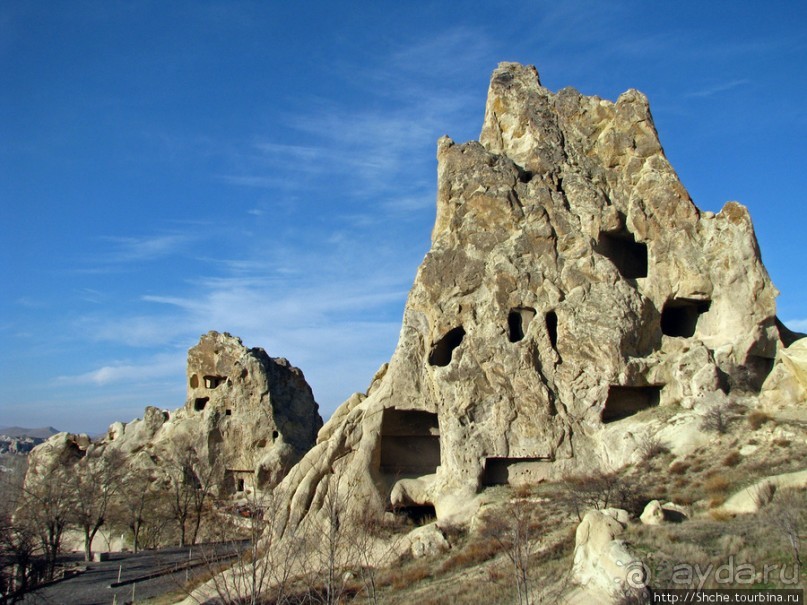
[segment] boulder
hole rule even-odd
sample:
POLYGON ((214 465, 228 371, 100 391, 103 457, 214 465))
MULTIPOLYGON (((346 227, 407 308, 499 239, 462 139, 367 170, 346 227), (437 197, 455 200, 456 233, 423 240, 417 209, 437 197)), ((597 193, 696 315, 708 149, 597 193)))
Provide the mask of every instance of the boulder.
POLYGON ((642 563, 627 550, 623 541, 617 538, 624 532, 628 517, 627 511, 616 509, 608 509, 600 511, 588 511, 576 531, 572 578, 588 596, 588 602, 607 603, 616 601, 619 596, 633 589, 644 588, 645 572, 642 563))
POLYGON ((722 511, 732 514, 741 514, 754 513, 771 501, 777 490, 790 488, 807 489, 807 470, 797 471, 768 477, 758 481, 747 487, 740 490, 729 497, 721 507, 722 511))
POLYGON ((449 550, 450 546, 444 535, 435 522, 430 524, 420 527, 410 532, 407 537, 410 547, 410 552, 414 558, 419 558, 436 555, 449 550))
POLYGON ((656 499, 647 504, 640 517, 640 521, 646 525, 659 525, 668 522, 681 522, 690 518, 692 513, 690 508, 670 502, 662 503, 656 499))
POLYGON ((800 338, 786 348, 780 349, 778 357, 772 371, 763 385, 760 395, 760 407, 775 409, 787 406, 804 406, 807 402, 807 338, 800 338))

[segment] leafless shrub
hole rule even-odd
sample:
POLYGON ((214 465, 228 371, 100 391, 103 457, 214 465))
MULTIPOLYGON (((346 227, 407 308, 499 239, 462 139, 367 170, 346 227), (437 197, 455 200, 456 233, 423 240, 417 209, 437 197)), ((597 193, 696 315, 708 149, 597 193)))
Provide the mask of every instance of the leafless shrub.
POLYGON ((727 433, 731 422, 734 416, 731 404, 727 403, 719 403, 710 407, 703 416, 700 426, 702 430, 709 432, 715 432, 719 434, 723 434, 727 433))
POLYGON ((800 539, 804 534, 807 523, 807 498, 805 498, 805 489, 786 489, 778 491, 766 512, 767 522, 784 537, 790 549, 794 562, 799 569, 802 565, 800 547, 800 539))
POLYGON ((670 452, 669 446, 656 435, 652 434, 646 434, 640 443, 639 450, 642 460, 650 460, 670 452))
POLYGON ((761 509, 768 505, 773 499, 777 490, 777 486, 773 483, 766 481, 756 487, 752 496, 755 503, 758 509, 761 509))
POLYGON ((562 498, 577 516, 581 520, 586 511, 591 509, 600 510, 611 507, 623 508, 634 514, 639 514, 643 509, 646 500, 637 483, 627 477, 623 477, 616 473, 596 472, 588 475, 580 475, 567 479, 563 484, 563 494, 562 498))
POLYGON ((713 475, 704 481, 704 489, 711 498, 710 505, 712 507, 718 506, 724 502, 730 485, 730 483, 728 479, 722 475, 713 475))
POLYGON ((683 475, 689 470, 691 465, 687 462, 678 460, 674 462, 670 465, 668 470, 671 474, 678 475, 683 475))
POLYGON ((501 551, 505 553, 512 566, 514 581, 519 604, 529 605, 530 601, 531 588, 529 578, 530 556, 533 545, 536 539, 540 534, 540 525, 533 520, 531 506, 527 500, 518 500, 506 508, 504 513, 488 519, 483 531, 483 535, 499 545, 501 551))

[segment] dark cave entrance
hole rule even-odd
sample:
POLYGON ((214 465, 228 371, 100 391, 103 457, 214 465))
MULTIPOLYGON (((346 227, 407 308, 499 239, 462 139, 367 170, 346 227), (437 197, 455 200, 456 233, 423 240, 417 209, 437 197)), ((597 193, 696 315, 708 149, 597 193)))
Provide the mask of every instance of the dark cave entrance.
POLYGON ((434 506, 430 504, 421 504, 417 505, 413 505, 397 506, 393 508, 393 514, 405 517, 415 525, 420 526, 430 523, 436 519, 436 511, 434 506))
POLYGON ((440 463, 440 440, 437 414, 423 411, 403 410, 388 408, 383 411, 380 451, 380 472, 393 477, 417 477, 435 473, 440 463))
POLYGON ((453 351, 461 344, 465 335, 464 327, 460 326, 449 331, 439 340, 432 346, 428 361, 430 365, 434 366, 443 367, 447 366, 452 360, 453 351))
POLYGON ((554 310, 547 312, 545 318, 545 324, 552 348, 557 352, 558 336, 558 318, 556 312, 554 310))
POLYGON ((214 389, 226 381, 226 377, 219 376, 205 375, 204 378, 205 387, 208 389, 214 389))
POLYGON ((483 487, 509 484, 516 475, 521 474, 531 466, 535 466, 551 462, 551 459, 547 457, 489 457, 485 459, 484 469, 481 482, 483 487))
POLYGON ((632 233, 625 229, 621 232, 613 233, 601 232, 595 250, 596 252, 606 257, 614 264, 621 275, 627 279, 643 278, 647 276, 648 270, 648 252, 646 244, 636 241, 632 233))
POLYGON ((638 386, 624 386, 610 385, 604 408, 601 414, 601 422, 606 423, 617 421, 631 416, 643 410, 659 405, 662 385, 638 386))
POLYGON ((514 343, 520 341, 524 338, 530 323, 536 314, 535 309, 528 307, 519 307, 511 310, 508 316, 508 337, 509 341, 514 343))
POLYGON ((663 308, 661 316, 661 328, 664 335, 676 337, 690 337, 694 335, 700 315, 707 312, 712 302, 707 300, 673 299, 666 302, 663 308))
POLYGON ((194 411, 203 411, 209 401, 209 397, 203 397, 199 398, 196 398, 194 404, 194 411))

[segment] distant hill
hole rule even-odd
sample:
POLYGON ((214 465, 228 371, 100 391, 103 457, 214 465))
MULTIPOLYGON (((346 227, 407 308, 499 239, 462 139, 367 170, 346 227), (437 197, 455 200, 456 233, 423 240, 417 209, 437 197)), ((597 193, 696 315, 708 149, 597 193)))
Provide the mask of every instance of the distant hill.
POLYGON ((37 439, 46 439, 60 431, 52 427, 34 428, 32 429, 19 427, 13 426, 15 427, 0 427, 0 435, 11 437, 29 437, 37 439))

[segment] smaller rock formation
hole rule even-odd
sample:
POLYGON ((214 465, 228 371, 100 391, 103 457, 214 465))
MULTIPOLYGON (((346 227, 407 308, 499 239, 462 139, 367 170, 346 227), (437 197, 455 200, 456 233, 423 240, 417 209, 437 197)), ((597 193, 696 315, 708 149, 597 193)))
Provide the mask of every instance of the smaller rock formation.
POLYGON ((771 502, 777 490, 792 489, 807 489, 807 470, 800 471, 773 476, 762 479, 730 496, 721 507, 722 511, 731 514, 742 514, 755 513, 771 502))
POLYGON ((298 461, 313 444, 322 423, 312 392, 301 371, 282 358, 272 358, 261 348, 247 349, 237 337, 212 331, 202 336, 198 344, 189 350, 187 370, 188 386, 186 403, 182 408, 171 412, 148 406, 142 418, 128 423, 114 422, 102 440, 93 443, 86 435, 57 434, 31 452, 27 482, 46 476, 49 470, 58 467, 71 467, 85 457, 96 459, 115 455, 131 469, 145 470, 149 476, 158 478, 165 474, 170 461, 178 448, 192 448, 200 462, 212 470, 211 482, 219 496, 226 496, 254 488, 266 488, 278 483, 294 463, 298 461))
POLYGON ((246 349, 240 340, 227 334, 211 332, 202 337, 199 344, 189 350, 187 367, 188 393, 183 413, 189 421, 200 424, 204 437, 202 447, 210 463, 217 461, 225 467, 223 483, 229 491, 242 491, 245 483, 251 483, 253 471, 255 486, 262 488, 277 484, 287 471, 314 443, 322 422, 312 392, 301 371, 283 358, 271 358, 260 348, 246 349))
POLYGON ((692 512, 688 507, 682 506, 671 502, 663 503, 657 500, 651 500, 646 506, 640 517, 640 521, 646 525, 660 525, 666 522, 681 522, 692 517, 692 512))
MULTIPOLYGON (((760 395, 760 405, 765 408, 773 408, 794 405, 807 405, 807 338, 801 338, 791 343, 788 347, 779 350, 779 355, 771 372, 763 385, 760 395)), ((803 336, 799 334, 793 336, 803 336)))
POLYGON ((628 511, 620 509, 590 510, 584 517, 577 529, 573 568, 572 572, 574 581, 581 586, 581 590, 577 591, 570 596, 568 603, 611 603, 617 597, 643 587, 646 578, 642 562, 629 553, 623 541, 617 538, 623 533, 629 519, 628 511))

